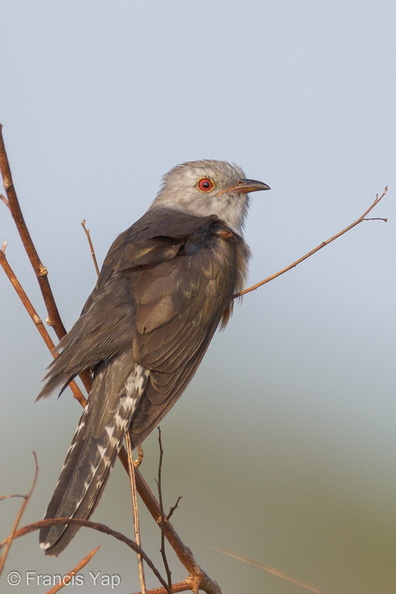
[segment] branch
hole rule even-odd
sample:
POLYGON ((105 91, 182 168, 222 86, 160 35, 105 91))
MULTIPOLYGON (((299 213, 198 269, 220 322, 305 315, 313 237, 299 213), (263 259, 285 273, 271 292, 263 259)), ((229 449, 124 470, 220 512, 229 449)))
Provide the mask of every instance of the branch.
MULTIPOLYGON (((16 226, 27 255, 36 275, 45 305, 48 313, 47 324, 53 327, 58 339, 64 338, 66 332, 57 307, 48 278, 48 271, 41 262, 25 222, 14 185, 2 133, 2 126, 0 123, 0 168, 3 180, 3 184, 7 195, 7 200, 2 195, 2 200, 8 207, 16 226)), ((27 302, 29 301, 25 293, 25 300, 23 300, 20 293, 18 293, 29 314, 36 325, 45 343, 53 355, 55 356, 53 349, 54 345, 48 334, 43 332, 45 329, 41 320, 37 313, 32 314, 29 310, 27 302), (50 340, 52 346, 48 345, 50 340)), ((9 266, 6 272, 7 264, 5 257, 5 248, 2 248, 3 257, 0 262, 7 275, 17 291, 17 281, 16 277, 9 266)), ((88 392, 89 391, 90 381, 90 376, 88 372, 82 372, 80 377, 88 392)), ((77 387, 77 393, 73 388, 73 393, 79 401, 84 398, 77 387), (79 391, 80 395, 76 396, 79 391)))
POLYGON ((67 333, 61 320, 48 279, 48 271, 41 261, 32 240, 23 216, 19 203, 13 181, 2 133, 2 126, 0 123, 0 168, 7 197, 8 206, 15 223, 24 247, 36 275, 48 314, 48 324, 53 326, 59 340, 67 333))
MULTIPOLYGON (((135 467, 133 459, 131 442, 129 432, 125 430, 125 436, 126 448, 128 459, 128 471, 130 482, 132 506, 132 510, 134 523, 135 540, 138 545, 141 546, 139 514, 137 496, 135 473, 135 467)), ((147 594, 143 561, 142 557, 139 555, 137 556, 138 562, 138 570, 141 590, 141 594, 147 594)))
POLYGON ((140 547, 133 541, 121 533, 110 528, 104 524, 93 522, 88 520, 72 518, 58 518, 54 519, 48 519, 32 523, 16 531, 0 543, 0 550, 4 545, 8 545, 10 539, 16 539, 31 533, 43 527, 57 525, 77 525, 77 526, 90 528, 110 536, 125 544, 135 552, 141 555, 154 574, 166 590, 167 593, 169 590, 167 584, 158 571, 151 560, 141 547, 140 547))
POLYGON ((158 439, 160 454, 158 468, 157 482, 158 494, 158 498, 160 509, 161 514, 159 520, 160 527, 161 533, 161 542, 160 551, 163 561, 164 566, 166 573, 169 587, 172 583, 171 572, 166 553, 164 525, 165 527, 166 518, 163 505, 162 484, 162 467, 164 451, 162 445, 161 430, 158 426, 158 439))
POLYGON ((250 287, 243 290, 234 295, 233 298, 240 297, 259 288, 290 270, 317 252, 349 231, 356 226, 364 221, 375 220, 380 220, 387 222, 387 218, 366 218, 367 214, 379 203, 386 194, 388 190, 388 186, 385 186, 384 190, 381 196, 376 195, 376 199, 374 201, 369 207, 358 219, 341 231, 327 240, 323 242, 306 254, 288 266, 283 269, 250 287))
MULTIPOLYGON (((58 354, 56 347, 41 319, 20 283, 13 270, 9 264, 4 251, 0 249, 0 264, 15 290, 17 294, 39 332, 41 337, 55 359, 58 354)), ((78 400, 80 404, 84 407, 86 403, 86 400, 76 382, 73 380, 69 385, 73 393, 74 398, 78 400)))
POLYGON ((94 266, 97 276, 99 276, 100 272, 97 260, 95 251, 91 237, 90 232, 91 231, 86 228, 86 220, 84 219, 81 223, 82 226, 86 235, 90 251, 94 266))
POLYGON ((0 576, 4 568, 5 562, 9 552, 11 545, 13 541, 16 536, 18 525, 30 499, 36 484, 39 469, 37 459, 36 453, 33 452, 34 461, 35 465, 35 470, 33 479, 31 487, 27 495, 23 496, 24 500, 16 516, 10 535, 8 536, 6 545, 4 553, 0 559, 0 576))
POLYGON ((50 336, 41 319, 16 276, 13 270, 9 264, 5 253, 5 249, 0 249, 0 264, 15 290, 17 294, 44 341, 50 352, 54 354, 56 352, 55 345, 50 336))

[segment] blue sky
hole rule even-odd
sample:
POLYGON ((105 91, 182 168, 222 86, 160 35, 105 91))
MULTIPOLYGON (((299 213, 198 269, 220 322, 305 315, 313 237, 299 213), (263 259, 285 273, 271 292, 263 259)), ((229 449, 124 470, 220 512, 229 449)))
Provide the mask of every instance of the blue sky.
MULTIPOLYGON (((295 587, 216 553, 215 547, 228 548, 337 594, 394 594, 396 530, 395 265, 396 42, 394 32, 396 10, 393 2, 252 1, 147 1, 3 1, 2 6, 2 46, 0 119, 22 208, 53 287, 66 326, 73 324, 96 279, 80 223, 85 218, 101 261, 114 237, 142 214, 156 194, 162 175, 178 162, 212 157, 238 163, 248 176, 268 182, 272 191, 253 195, 245 236, 253 251, 249 278, 252 283, 279 270, 357 218, 388 183, 390 192, 372 215, 390 218, 388 222, 366 222, 284 276, 245 298, 225 331, 216 336, 194 381, 162 426, 165 451, 165 483, 168 506, 184 495, 173 521, 202 564, 227 593, 251 592, 292 593, 295 587)), ((0 275, 0 330, 2 338, 2 406, 0 440, 3 456, 0 493, 27 492, 33 471, 32 449, 38 454, 41 475, 24 521, 34 521, 43 515, 80 413, 69 395, 34 404, 49 355, 4 276, 0 275)), ((34 534, 14 544, 6 569, 55 573, 66 571, 98 543, 104 543, 91 569, 122 575, 121 593, 139 589, 128 551, 97 534, 82 532, 59 559, 44 559, 34 534)), ((94 519, 122 530, 129 524, 129 492, 123 472, 116 467, 94 519)), ((7 240, 7 256, 44 318, 38 291, 4 204, 0 211, 0 241, 7 240)), ((145 443, 144 475, 154 484, 158 452, 154 435, 145 443)), ((144 516, 146 549, 157 559, 158 534, 144 516)), ((10 524, 19 502, 1 502, 1 527, 10 524)), ((85 592, 97 592, 86 573, 85 592)), ((175 579, 182 579, 185 572, 173 563, 175 579)), ((44 592, 44 588, 31 584, 28 592, 44 592)))

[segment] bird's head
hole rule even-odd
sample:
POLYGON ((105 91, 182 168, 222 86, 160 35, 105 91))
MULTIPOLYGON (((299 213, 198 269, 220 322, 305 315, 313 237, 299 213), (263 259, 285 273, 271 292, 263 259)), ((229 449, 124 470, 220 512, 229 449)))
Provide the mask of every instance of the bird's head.
POLYGON ((212 160, 204 160, 200 161, 187 162, 175 167, 164 176, 162 188, 150 208, 164 207, 190 213, 195 216, 207 216, 215 214, 236 232, 241 233, 248 208, 248 192, 271 189, 268 185, 262 182, 246 178, 241 168, 228 162, 212 160))

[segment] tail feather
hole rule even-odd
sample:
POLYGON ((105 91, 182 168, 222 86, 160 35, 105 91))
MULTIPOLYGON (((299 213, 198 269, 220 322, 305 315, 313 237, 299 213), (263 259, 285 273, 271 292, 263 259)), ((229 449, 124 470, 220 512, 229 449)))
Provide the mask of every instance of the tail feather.
MULTIPOLYGON (((94 510, 99 501, 110 472, 121 446, 124 434, 129 425, 131 417, 147 381, 148 371, 140 365, 132 364, 128 353, 129 365, 125 364, 128 358, 120 356, 110 362, 104 363, 95 378, 88 404, 82 415, 70 447, 55 490, 46 512, 44 519, 65 517, 88 519, 94 510), (98 429, 98 414, 101 421, 98 429)), ((57 555, 62 552, 80 528, 74 525, 56 525, 40 529, 40 545, 47 555, 57 555)))

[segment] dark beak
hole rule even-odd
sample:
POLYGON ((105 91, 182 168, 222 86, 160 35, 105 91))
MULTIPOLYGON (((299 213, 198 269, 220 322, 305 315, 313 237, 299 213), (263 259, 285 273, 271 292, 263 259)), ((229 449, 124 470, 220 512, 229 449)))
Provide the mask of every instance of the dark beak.
POLYGON ((247 193, 256 191, 267 190, 271 189, 269 185, 260 181, 249 179, 241 179, 235 189, 236 190, 242 193, 247 193))

